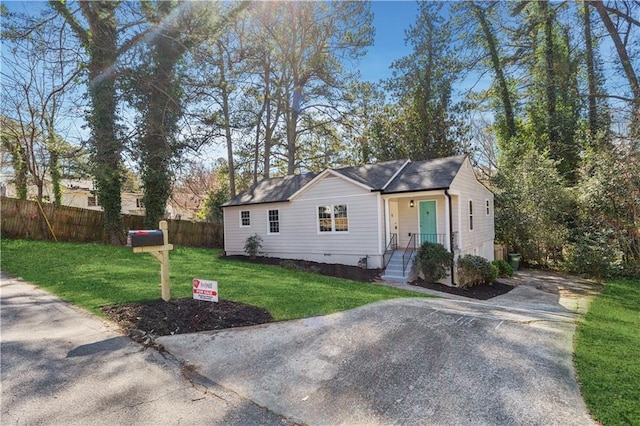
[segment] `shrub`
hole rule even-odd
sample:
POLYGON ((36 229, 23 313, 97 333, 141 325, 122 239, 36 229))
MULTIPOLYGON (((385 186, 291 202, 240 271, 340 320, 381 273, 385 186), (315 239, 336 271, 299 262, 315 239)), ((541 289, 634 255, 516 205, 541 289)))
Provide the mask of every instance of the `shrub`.
POLYGON ((262 238, 258 234, 254 234, 256 235, 251 236, 246 239, 244 247, 244 251, 249 255, 251 259, 255 259, 259 252, 262 247, 262 238))
POLYGON ((296 271, 300 271, 304 269, 299 264, 292 260, 284 260, 280 262, 280 266, 285 269, 296 271))
POLYGON ((602 230, 585 232, 577 238, 576 242, 569 250, 569 260, 568 264, 571 271, 590 276, 595 278, 600 282, 604 277, 608 277, 614 269, 615 260, 617 256, 610 240, 610 233, 602 230))
POLYGON ((506 261, 502 259, 497 259, 491 262, 498 269, 498 273, 497 276, 502 277, 509 277, 513 276, 513 269, 510 264, 506 261))
POLYGON ((458 286, 462 288, 469 288, 475 285, 485 283, 493 283, 498 274, 498 267, 492 264, 487 260, 481 256, 469 255, 464 255, 457 260, 457 278, 458 286))
POLYGON ((447 251, 443 245, 437 243, 425 242, 418 250, 416 259, 419 269, 423 274, 426 281, 434 283, 446 277, 447 276, 453 261, 453 254, 447 251))

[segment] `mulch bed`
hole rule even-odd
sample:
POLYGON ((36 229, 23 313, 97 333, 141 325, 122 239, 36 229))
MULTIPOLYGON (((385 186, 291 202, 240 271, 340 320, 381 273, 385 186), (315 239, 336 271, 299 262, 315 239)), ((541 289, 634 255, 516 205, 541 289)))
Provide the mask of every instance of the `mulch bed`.
POLYGON ((247 256, 235 255, 237 256, 224 256, 225 259, 237 260, 260 264, 277 265, 291 269, 295 269, 340 278, 342 278, 365 282, 372 282, 382 271, 378 269, 367 269, 354 266, 335 264, 320 263, 316 262, 300 260, 284 259, 272 257, 258 257, 251 259, 247 256))
POLYGON ((217 303, 185 298, 183 299, 173 299, 168 302, 158 300, 141 303, 130 303, 103 307, 102 310, 108 318, 115 322, 133 337, 143 340, 150 336, 160 336, 246 326, 267 323, 273 321, 271 314, 265 309, 254 306, 222 299, 217 303))
POLYGON ((497 281, 492 284, 493 285, 483 284, 474 286, 468 289, 466 289, 439 284, 434 284, 428 283, 421 279, 420 279, 409 284, 429 289, 479 300, 487 300, 497 296, 505 294, 516 287, 497 281))

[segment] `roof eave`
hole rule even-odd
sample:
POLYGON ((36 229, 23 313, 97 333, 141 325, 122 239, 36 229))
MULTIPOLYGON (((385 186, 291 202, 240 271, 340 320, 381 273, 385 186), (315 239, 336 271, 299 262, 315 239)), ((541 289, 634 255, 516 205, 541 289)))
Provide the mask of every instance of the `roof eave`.
POLYGON ((445 187, 428 188, 416 189, 411 189, 399 191, 390 191, 392 192, 381 191, 383 195, 393 194, 412 193, 424 192, 437 191, 442 191, 450 189, 450 185, 445 187))
POLYGON ((258 202, 245 203, 235 204, 223 204, 220 208, 233 207, 251 206, 258 205, 267 204, 282 203, 291 201, 288 199, 283 199, 281 200, 266 201, 258 202))

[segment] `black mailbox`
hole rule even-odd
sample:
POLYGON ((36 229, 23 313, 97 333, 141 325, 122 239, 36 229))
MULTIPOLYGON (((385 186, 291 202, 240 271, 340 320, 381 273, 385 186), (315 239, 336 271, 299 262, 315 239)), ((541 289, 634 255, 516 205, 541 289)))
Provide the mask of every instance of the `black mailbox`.
POLYGON ((164 245, 164 238, 162 230, 134 230, 128 232, 127 242, 127 246, 132 247, 157 246, 161 246, 164 245))

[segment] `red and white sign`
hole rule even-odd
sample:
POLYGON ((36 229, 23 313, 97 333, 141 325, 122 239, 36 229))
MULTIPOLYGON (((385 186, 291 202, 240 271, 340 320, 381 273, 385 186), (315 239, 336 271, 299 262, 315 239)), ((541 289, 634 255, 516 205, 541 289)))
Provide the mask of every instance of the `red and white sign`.
POLYGON ((195 278, 193 281, 193 299, 214 302, 218 302, 218 283, 214 281, 199 279, 195 278))

